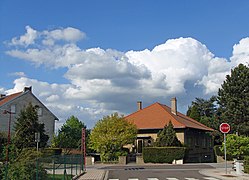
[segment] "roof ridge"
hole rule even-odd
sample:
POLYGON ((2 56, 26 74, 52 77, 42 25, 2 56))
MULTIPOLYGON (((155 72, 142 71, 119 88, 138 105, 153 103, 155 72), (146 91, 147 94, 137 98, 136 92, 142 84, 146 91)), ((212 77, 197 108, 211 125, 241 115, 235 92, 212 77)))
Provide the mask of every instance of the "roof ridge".
MULTIPOLYGON (((164 104, 159 103, 160 107, 165 111, 175 120, 179 123, 182 124, 183 127, 186 127, 186 125, 181 122, 180 122, 173 116, 178 116, 176 115, 172 115, 174 114, 170 113, 163 107, 161 106, 165 106, 170 109, 172 109, 170 107, 164 104)), ((178 113, 178 112, 177 111, 177 113, 178 113)))
POLYGON ((135 114, 141 111, 142 110, 149 108, 150 107, 156 104, 161 104, 157 102, 154 103, 146 107, 141 109, 141 110, 138 110, 124 117, 125 118, 135 114))
POLYGON ((21 91, 20 92, 12 93, 14 94, 7 95, 1 100, 0 101, 0 106, 1 106, 19 97, 21 97, 19 96, 25 93, 21 91))

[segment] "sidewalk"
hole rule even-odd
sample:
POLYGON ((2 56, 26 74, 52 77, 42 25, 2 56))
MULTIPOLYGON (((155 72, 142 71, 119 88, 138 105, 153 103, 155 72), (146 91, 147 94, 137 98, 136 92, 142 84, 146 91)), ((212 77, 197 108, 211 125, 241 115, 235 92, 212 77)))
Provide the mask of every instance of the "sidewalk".
POLYGON ((199 171, 199 173, 205 175, 205 176, 209 176, 224 180, 249 180, 249 174, 244 173, 240 174, 236 174, 236 171, 232 169, 232 162, 228 162, 227 167, 227 174, 225 168, 225 163, 208 163, 208 165, 210 165, 214 167, 213 169, 204 169, 199 171))
MULTIPOLYGON (((225 171, 225 164, 223 163, 205 163, 215 168, 205 169, 203 169, 198 172, 201 174, 210 177, 212 177, 223 180, 249 180, 249 174, 246 174, 244 173, 240 175, 236 174, 236 171, 233 170, 231 164, 228 164, 227 173, 227 175, 225 171)), ((105 165, 89 166, 87 169, 86 173, 78 178, 77 180, 102 180, 107 179, 108 173, 108 171, 100 168, 108 166, 113 166, 113 164, 111 165, 105 165)))

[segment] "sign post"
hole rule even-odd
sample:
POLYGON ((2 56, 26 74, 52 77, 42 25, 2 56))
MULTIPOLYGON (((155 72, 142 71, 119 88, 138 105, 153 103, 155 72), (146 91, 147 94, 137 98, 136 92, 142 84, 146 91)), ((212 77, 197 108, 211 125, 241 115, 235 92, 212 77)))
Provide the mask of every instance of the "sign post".
POLYGON ((224 135, 224 150, 225 164, 225 169, 227 175, 227 166, 226 151, 226 135, 230 130, 230 125, 227 123, 223 123, 221 124, 220 125, 220 130, 224 135))

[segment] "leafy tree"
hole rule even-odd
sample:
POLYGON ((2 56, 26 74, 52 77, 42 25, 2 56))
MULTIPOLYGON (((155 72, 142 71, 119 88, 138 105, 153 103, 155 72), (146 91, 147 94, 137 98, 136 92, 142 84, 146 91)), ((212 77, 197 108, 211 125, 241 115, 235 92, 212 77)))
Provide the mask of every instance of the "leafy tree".
POLYGON ((158 133, 158 137, 156 141, 156 146, 162 147, 167 146, 181 146, 181 142, 178 139, 176 135, 176 133, 173 127, 173 125, 171 121, 170 121, 168 125, 165 125, 164 129, 158 133))
POLYGON ((220 110, 222 114, 221 117, 223 121, 224 122, 228 122, 231 126, 231 131, 233 132, 237 132, 240 134, 249 136, 249 68, 242 64, 240 64, 232 70, 231 71, 231 75, 227 75, 226 78, 218 92, 218 103, 220 106, 220 110))
MULTIPOLYGON (((240 159, 244 157, 249 155, 249 137, 244 136, 240 136, 233 134, 228 134, 226 140, 226 151, 227 155, 231 157, 240 159)), ((222 146, 221 150, 224 152, 224 146, 222 146)))
MULTIPOLYGON (((86 128, 86 127, 83 122, 79 121, 78 117, 72 116, 70 118, 69 117, 58 132, 58 135, 53 138, 52 142, 52 146, 54 147, 58 147, 67 149, 67 153, 69 153, 71 149, 75 148, 80 148, 81 146, 82 128, 86 128)), ((89 130, 87 130, 86 132, 86 136, 87 138, 89 134, 89 130)))
POLYGON ((41 147, 45 147, 49 138, 49 136, 45 134, 44 124, 40 124, 38 121, 37 109, 30 103, 29 104, 25 109, 21 110, 14 127, 15 133, 14 142, 17 148, 21 149, 29 147, 36 147, 35 137, 35 133, 40 132, 40 141, 39 146, 41 147))
MULTIPOLYGON (((7 137, 6 133, 2 132, 0 132, 0 156, 4 148, 4 144, 8 143, 7 142, 7 137)), ((0 158, 0 162, 2 159, 2 155, 0 158)))
POLYGON ((101 154, 101 160, 104 161, 109 161, 117 159, 120 154, 121 156, 123 146, 134 142, 137 132, 135 125, 131 124, 125 120, 123 116, 119 116, 118 113, 116 113, 109 116, 106 116, 102 119, 97 122, 91 133, 90 137, 91 147, 95 150, 101 154))
POLYGON ((196 98, 194 102, 193 100, 192 103, 190 107, 188 108, 187 115, 188 116, 211 128, 215 130, 211 134, 213 138, 214 142, 215 145, 220 144, 221 144, 223 140, 222 135, 219 130, 220 122, 220 112, 218 108, 217 107, 217 98, 216 96, 212 96, 211 98, 207 100, 200 98, 196 98))

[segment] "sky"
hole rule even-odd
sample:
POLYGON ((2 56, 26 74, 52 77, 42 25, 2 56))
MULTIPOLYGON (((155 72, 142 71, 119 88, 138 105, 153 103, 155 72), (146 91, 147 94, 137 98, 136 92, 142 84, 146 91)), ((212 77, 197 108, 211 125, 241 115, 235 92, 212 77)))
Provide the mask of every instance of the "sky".
POLYGON ((127 115, 137 110, 136 101, 142 101, 144 107, 157 102, 170 106, 170 99, 176 96, 179 111, 185 114, 189 105, 197 97, 206 99, 217 93, 226 77, 234 67, 241 63, 245 64, 249 63, 249 1, 243 0, 201 0, 160 0, 156 1, 148 0, 127 0, 123 1, 109 0, 76 0, 72 1, 66 0, 24 0, 0 0, 0 94, 9 94, 22 91, 25 86, 32 86, 33 92, 60 120, 56 124, 56 130, 72 115, 76 116, 90 128, 102 117, 116 112, 127 115))

